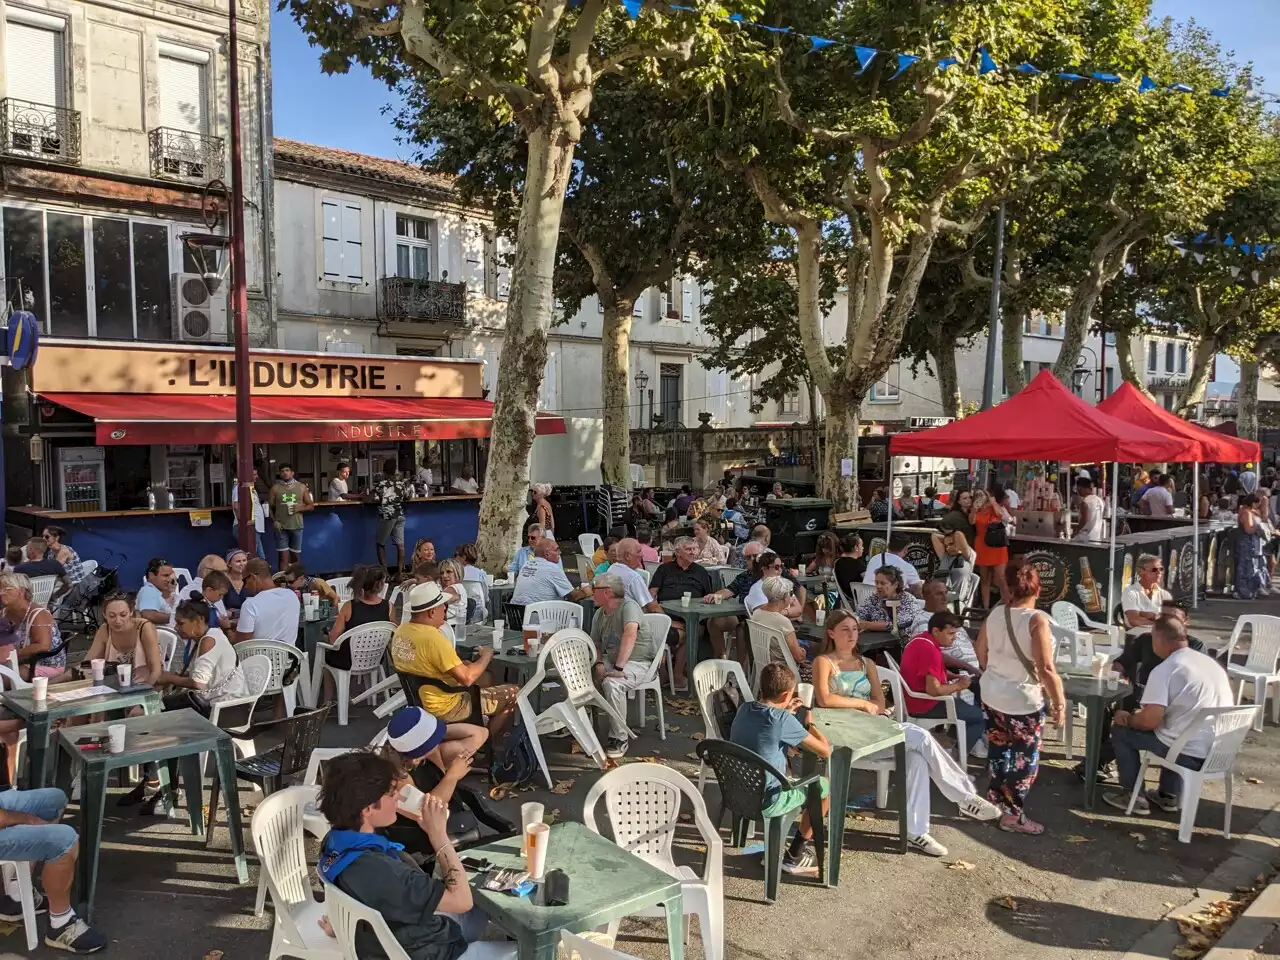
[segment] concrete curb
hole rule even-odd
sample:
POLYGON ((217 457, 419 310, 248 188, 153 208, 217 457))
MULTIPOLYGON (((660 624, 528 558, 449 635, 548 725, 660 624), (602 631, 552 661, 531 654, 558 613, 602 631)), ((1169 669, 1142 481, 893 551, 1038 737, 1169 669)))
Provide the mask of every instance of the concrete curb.
POLYGON ((1280 884, 1273 881, 1232 925, 1217 944, 1206 954, 1203 960, 1252 960, 1258 948, 1280 924, 1280 884))
MULTIPOLYGON (((1253 885, 1259 872, 1271 869, 1280 856, 1280 804, 1276 804, 1258 823, 1251 833, 1240 838, 1233 848, 1233 853, 1200 883, 1193 898, 1169 910, 1155 927, 1137 941, 1124 956, 1124 960, 1167 960, 1182 941, 1177 925, 1166 921, 1169 916, 1193 914, 1216 900, 1225 899, 1234 894, 1237 887, 1253 885)), ((1267 911, 1271 917, 1267 924, 1252 920, 1241 934, 1243 941, 1255 945, 1262 942, 1266 934, 1256 937, 1253 931, 1262 930, 1269 931, 1274 923, 1280 923, 1280 885, 1272 884, 1231 927, 1220 942, 1205 955, 1204 960, 1239 960, 1252 954, 1252 945, 1247 953, 1223 952, 1236 950, 1234 935, 1254 910, 1267 911), (1259 907, 1265 897, 1268 905, 1259 907), (1275 890, 1275 900, 1270 897, 1275 890)))

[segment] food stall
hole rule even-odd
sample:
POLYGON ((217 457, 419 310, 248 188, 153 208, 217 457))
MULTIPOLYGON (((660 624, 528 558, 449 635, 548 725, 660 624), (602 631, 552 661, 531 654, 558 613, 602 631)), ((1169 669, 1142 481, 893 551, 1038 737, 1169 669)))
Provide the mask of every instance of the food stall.
MULTIPOLYGON (((159 554, 193 570, 202 555, 228 551, 235 542, 230 502, 234 495, 235 433, 234 359, 230 348, 45 340, 27 376, 25 408, 6 420, 7 525, 37 532, 47 522, 64 527, 80 556, 120 570, 123 583, 137 583, 148 558, 159 554)), ((432 465, 433 486, 405 503, 407 544, 430 535, 442 557, 476 536, 479 497, 451 494, 450 484, 467 465, 482 479, 493 406, 483 398, 481 362, 473 360, 256 350, 251 353, 254 458, 266 486, 282 463, 290 463, 318 502, 306 518, 302 560, 316 573, 350 570, 355 563, 375 561, 373 505, 356 501, 326 502, 326 491, 341 462, 350 465, 349 492, 365 491, 389 458, 411 479, 425 459, 432 465)), ((538 434, 563 433, 561 418, 538 415, 538 434)), ((8 396, 7 413, 19 406, 8 396)))

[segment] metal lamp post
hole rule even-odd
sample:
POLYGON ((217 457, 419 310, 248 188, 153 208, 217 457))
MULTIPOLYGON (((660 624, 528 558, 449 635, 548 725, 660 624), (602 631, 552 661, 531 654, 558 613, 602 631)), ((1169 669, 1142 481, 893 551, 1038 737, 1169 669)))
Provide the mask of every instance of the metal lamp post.
POLYGON ((639 397, 638 426, 643 429, 645 424, 644 417, 644 397, 645 391, 650 379, 649 375, 641 369, 635 376, 634 380, 638 389, 639 397))
POLYGON ((255 556, 255 531, 251 496, 256 496, 253 487, 253 455, 251 435, 251 379, 249 357, 247 313, 247 281, 245 264, 244 217, 244 189, 241 155, 240 86, 238 55, 238 0, 229 0, 228 69, 229 94, 231 193, 230 221, 232 292, 231 301, 234 335, 234 364, 236 391, 237 492, 238 512, 238 540, 240 548, 255 556))

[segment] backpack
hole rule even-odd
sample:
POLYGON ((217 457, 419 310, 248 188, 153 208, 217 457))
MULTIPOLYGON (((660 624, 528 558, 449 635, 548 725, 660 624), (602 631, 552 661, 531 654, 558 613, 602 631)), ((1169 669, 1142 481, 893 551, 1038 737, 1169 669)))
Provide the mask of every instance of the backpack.
POLYGON ((490 771, 490 777, 494 784, 522 785, 532 780, 539 771, 540 767, 527 729, 524 724, 522 716, 517 712, 511 728, 507 735, 505 746, 500 755, 496 750, 490 771))
POLYGON ((711 709, 712 717, 721 738, 729 741, 733 721, 737 711, 744 701, 735 676, 730 676, 722 688, 714 691, 711 696, 711 709))

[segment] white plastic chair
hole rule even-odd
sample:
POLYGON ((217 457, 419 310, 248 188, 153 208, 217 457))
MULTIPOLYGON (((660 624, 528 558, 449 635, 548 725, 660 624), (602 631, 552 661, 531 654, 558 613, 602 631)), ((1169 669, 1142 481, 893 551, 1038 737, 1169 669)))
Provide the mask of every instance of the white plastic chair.
MULTIPOLYGON (((693 673, 693 687, 699 703, 705 728, 705 739, 717 740, 722 739, 714 717, 711 701, 712 694, 723 687, 731 676, 736 680, 744 703, 754 699, 753 693, 741 664, 737 660, 714 659, 698 662, 693 673)), ((700 760, 698 780, 698 787, 700 794, 705 787, 706 763, 700 760)))
POLYGON ((1116 625, 1108 625, 1092 620, 1074 603, 1060 600, 1053 603, 1050 609, 1051 621, 1064 628, 1088 636, 1093 644, 1093 631, 1105 631, 1109 637, 1113 652, 1116 656, 1124 646, 1124 629, 1116 625))
MULTIPOLYGON (((958 699, 957 695, 953 694, 936 697, 911 689, 903 677, 902 682, 903 691, 906 696, 923 700, 940 702, 945 705, 946 716, 938 718, 929 718, 906 715, 905 721, 926 730, 941 726, 954 725, 956 729, 956 742, 959 762, 962 768, 966 766, 968 754, 967 733, 964 723, 958 719, 956 705, 958 699)), ((885 657, 891 670, 901 678, 901 671, 899 666, 891 655, 886 652, 885 657)))
POLYGON ((861 603, 874 594, 875 590, 874 584, 853 583, 849 584, 850 592, 846 592, 840 585, 837 579, 837 587, 843 600, 849 612, 856 612, 861 603))
MULTIPOLYGON (((1253 700, 1258 709, 1254 729, 1260 732, 1263 728, 1265 703, 1270 683, 1280 683, 1280 617, 1264 615, 1250 615, 1238 618, 1227 647, 1225 662, 1229 678, 1238 681, 1236 697, 1237 703, 1242 702, 1245 683, 1252 680, 1254 691, 1253 700), (1245 664, 1231 664, 1231 655, 1246 626, 1250 628, 1251 643, 1245 664)), ((1272 723, 1280 722, 1280 696, 1272 699, 1272 723)))
POLYGON ((647 691, 653 691, 657 704, 660 739, 665 740, 665 721, 660 669, 664 662, 668 664, 668 673, 670 677, 670 649, 666 642, 666 638, 671 627, 671 617, 665 614, 645 613, 642 618, 658 651, 658 655, 654 657, 645 676, 629 695, 637 704, 640 729, 645 727, 647 715, 647 691))
MULTIPOLYGON (((1050 626, 1051 635, 1054 642, 1054 652, 1055 662, 1059 669, 1065 668, 1077 672, 1087 669, 1091 671, 1094 652, 1093 634, 1083 631, 1077 631, 1060 626, 1057 622, 1051 621, 1050 626)), ((1065 706, 1065 725, 1063 729, 1064 756, 1066 760, 1073 760, 1074 754, 1073 733, 1077 710, 1083 711, 1086 709, 1067 698, 1065 706)))
POLYGON ((487 591, 485 585, 477 581, 464 579, 460 584, 468 598, 475 601, 475 614, 468 619, 468 623, 482 623, 486 618, 487 591))
MULTIPOLYGON (((590 789, 584 802, 583 821, 589 830, 599 833, 595 817, 595 805, 603 797, 614 841, 625 850, 681 881, 685 916, 698 915, 705 960, 721 960, 724 956, 724 920, 723 839, 710 819, 703 798, 691 781, 675 770, 658 764, 634 763, 607 771, 590 789), (683 803, 687 803, 707 851, 701 876, 688 867, 678 866, 672 857, 672 843, 683 803)), ((640 916, 665 916, 665 908, 655 906, 636 914, 640 916)), ((610 923, 610 933, 616 933, 618 922, 610 923)))
POLYGON ((47 607, 50 599, 57 583, 57 578, 53 576, 39 576, 31 578, 32 592, 32 603, 40 607, 47 607))
POLYGON ((269 685, 272 677, 272 662, 270 658, 261 654, 253 654, 240 661, 239 667, 244 677, 247 692, 244 696, 223 699, 213 702, 210 706, 210 722, 218 727, 221 713, 233 707, 248 706, 247 719, 244 724, 233 727, 222 728, 231 733, 241 733, 247 731, 252 724, 251 720, 254 707, 269 685))
POLYGON ((351 585, 352 577, 346 576, 328 580, 327 582, 337 595, 339 606, 352 600, 354 595, 351 585))
POLYGON ((541 634, 545 635, 569 628, 579 630, 583 629, 583 609, 578 603, 570 601, 555 600, 530 603, 525 606, 522 628, 538 627, 541 634))
POLYGON ((262 695, 270 695, 281 694, 284 700, 287 715, 292 716, 296 707, 299 683, 305 683, 306 669, 305 655, 295 647, 280 641, 264 639, 254 639, 234 645, 237 659, 241 664, 250 657, 256 655, 265 655, 271 662, 272 670, 270 680, 262 695), (292 661, 296 661, 299 667, 298 678, 287 686, 282 686, 282 680, 290 668, 292 661))
POLYGON ((313 689, 320 690, 324 671, 328 671, 334 678, 337 688, 338 726, 347 726, 350 703, 350 684, 353 676, 364 678, 370 683, 379 683, 386 678, 383 663, 384 654, 396 628, 393 623, 386 621, 370 623, 345 631, 333 644, 322 642, 316 644, 315 675, 313 679, 313 689), (347 670, 336 668, 325 662, 324 651, 337 651, 344 643, 349 647, 351 656, 351 668, 347 670))
POLYGON ((722 589, 728 589, 743 571, 734 567, 722 567, 717 571, 720 579, 722 589))
POLYGON ((173 629, 156 625, 155 629, 163 667, 166 671, 170 670, 171 664, 179 645, 179 637, 173 629))
POLYGON ((640 960, 633 955, 624 953, 565 930, 561 930, 560 955, 568 960, 601 960, 640 960))
POLYGON ((590 556, 586 554, 578 554, 575 559, 580 584, 584 585, 592 582, 594 573, 594 566, 591 562, 590 556))
POLYGON ((642 579, 647 587, 651 582, 652 574, 649 570, 642 568, 634 570, 642 579))
POLYGON ((548 787, 553 785, 540 740, 540 734, 554 732, 567 727, 586 755, 592 757, 602 771, 606 766, 606 758, 586 708, 591 705, 600 708, 631 736, 624 717, 619 716, 594 685, 592 672, 596 657, 596 650, 589 636, 579 629, 568 628, 557 632, 539 651, 537 669, 517 695, 517 704, 548 787), (553 704, 541 713, 534 708, 532 698, 546 679, 548 658, 555 666, 565 691, 565 699, 553 704))
POLYGON ((957 609, 962 612, 972 606, 973 601, 980 584, 980 576, 970 570, 965 570, 957 590, 957 609))
POLYGON ((1212 780, 1222 780, 1224 784, 1224 839, 1231 839, 1231 821, 1233 798, 1233 771, 1236 756, 1242 745, 1256 714, 1262 714, 1262 704, 1252 706, 1208 708, 1197 711, 1183 734, 1170 747, 1165 757, 1146 751, 1141 752, 1142 762, 1126 812, 1132 815, 1135 802, 1144 786, 1144 778, 1150 765, 1176 772, 1183 782, 1178 840, 1183 843, 1190 843, 1203 784, 1212 780), (1214 735, 1213 744, 1199 772, 1176 763, 1188 740, 1207 725, 1212 728, 1214 735))
POLYGON ((598 534, 592 533, 584 533, 577 536, 580 552, 590 558, 594 553, 603 543, 602 539, 598 534))
POLYGON ((16 884, 18 895, 17 899, 21 907, 28 951, 35 951, 39 944, 39 930, 36 919, 34 896, 29 861, 0 861, 0 869, 3 873, 4 885, 8 889, 11 880, 16 884))
POLYGON ((344 953, 319 925, 320 918, 328 912, 333 923, 332 909, 328 904, 317 902, 313 895, 306 852, 304 820, 306 807, 315 800, 316 791, 314 786, 295 786, 282 789, 265 797, 254 812, 251 822, 251 833, 274 909, 272 940, 268 960, 286 956, 308 960, 342 960, 344 953))
POLYGON ((178 591, 183 591, 193 583, 194 579, 189 569, 181 567, 173 567, 175 581, 175 585, 178 591))
POLYGON ((784 661, 798 681, 800 676, 798 667, 782 632, 748 617, 746 621, 752 662, 752 674, 751 687, 753 694, 758 696, 760 677, 765 666, 774 660, 773 651, 777 650, 781 652, 784 661))
MULTIPOLYGON (((877 776, 876 807, 882 809, 888 805, 889 774, 896 770, 895 750, 889 749, 853 762, 850 769, 873 771, 877 776)), ((892 694, 894 721, 903 724, 905 715, 905 704, 904 685, 900 674, 895 670, 882 666, 877 672, 881 680, 889 683, 892 694)))
MULTIPOLYGON (((0 684, 4 689, 16 691, 30 687, 30 683, 22 678, 19 672, 17 662, 17 653, 14 649, 10 655, 9 666, 0 665, 0 680, 5 681, 0 684)), ((25 724, 18 732, 18 739, 15 745, 14 770, 21 770, 27 738, 27 732, 25 724)))

